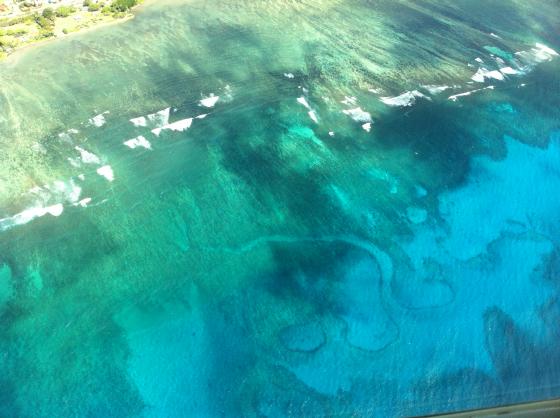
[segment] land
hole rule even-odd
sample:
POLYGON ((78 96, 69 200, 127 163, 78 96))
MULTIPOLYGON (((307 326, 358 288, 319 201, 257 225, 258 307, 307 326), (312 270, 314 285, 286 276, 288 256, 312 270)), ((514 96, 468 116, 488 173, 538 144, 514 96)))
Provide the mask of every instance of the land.
POLYGON ((76 32, 108 23, 132 17, 132 9, 139 4, 141 0, 0 0, 0 59, 24 47, 49 40, 65 37, 76 32))

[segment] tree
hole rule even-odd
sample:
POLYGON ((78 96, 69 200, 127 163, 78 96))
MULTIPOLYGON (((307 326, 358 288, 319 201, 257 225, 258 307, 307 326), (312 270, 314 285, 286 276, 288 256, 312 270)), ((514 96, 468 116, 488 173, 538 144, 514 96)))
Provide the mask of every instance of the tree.
POLYGON ((48 30, 52 29, 53 23, 54 22, 50 20, 41 15, 37 15, 37 16, 35 19, 36 23, 43 29, 48 30))
POLYGON ((44 9, 42 13, 42 17, 51 21, 54 21, 55 17, 55 13, 53 9, 49 7, 48 7, 44 9))
POLYGON ((72 6, 61 6, 55 10, 57 11, 55 12, 57 17, 66 17, 75 12, 77 10, 72 6))
POLYGON ((111 7, 114 11, 119 12, 125 12, 136 5, 139 2, 136 0, 114 0, 111 5, 111 7))

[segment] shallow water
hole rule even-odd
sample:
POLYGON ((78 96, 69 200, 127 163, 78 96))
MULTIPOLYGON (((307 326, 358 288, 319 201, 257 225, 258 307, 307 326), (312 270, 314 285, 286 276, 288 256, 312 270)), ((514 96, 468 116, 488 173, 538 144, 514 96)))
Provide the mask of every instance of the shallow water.
POLYGON ((395 417, 473 408, 560 396, 560 287, 560 56, 560 9, 555 1, 494 3, 475 1, 224 1, 175 0, 148 3, 133 20, 15 54, 0 65, 0 365, 0 417, 364 416, 395 417))

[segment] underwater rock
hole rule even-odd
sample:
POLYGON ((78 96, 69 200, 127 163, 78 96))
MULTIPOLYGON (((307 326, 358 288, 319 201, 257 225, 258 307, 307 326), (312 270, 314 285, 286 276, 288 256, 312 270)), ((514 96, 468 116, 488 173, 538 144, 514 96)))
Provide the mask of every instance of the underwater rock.
POLYGON ((325 344, 326 338, 325 334, 321 326, 318 322, 307 323, 309 324, 297 325, 293 325, 286 327, 280 331, 279 338, 284 347, 291 351, 304 352, 311 352, 315 351, 325 344))
POLYGON ((443 307, 451 303, 454 299, 454 292, 450 284, 445 278, 449 273, 445 268, 433 259, 424 259, 423 262, 416 266, 415 271, 403 261, 395 271, 395 279, 391 284, 391 288, 393 295, 400 305, 408 309, 422 309, 443 307))
POLYGON ((425 222, 427 218, 428 214, 426 209, 417 207, 409 207, 406 211, 408 220, 412 223, 415 224, 419 224, 425 222))
POLYGON ((385 309, 381 293, 382 275, 376 260, 370 257, 349 257, 344 264, 343 278, 339 285, 337 300, 340 316, 346 324, 345 338, 351 346, 368 351, 376 351, 386 348, 395 338, 398 331, 385 309))
POLYGON ((8 265, 0 265, 0 312, 4 306, 11 298, 13 294, 13 287, 11 270, 8 265))

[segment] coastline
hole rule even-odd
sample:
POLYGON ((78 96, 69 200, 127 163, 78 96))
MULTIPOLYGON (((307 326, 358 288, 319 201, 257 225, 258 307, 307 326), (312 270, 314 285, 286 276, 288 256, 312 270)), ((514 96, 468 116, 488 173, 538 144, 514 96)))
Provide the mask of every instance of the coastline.
POLYGON ((101 18, 97 20, 90 20, 87 26, 68 33, 64 33, 60 32, 49 38, 39 39, 29 42, 15 48, 4 56, 0 56, 0 65, 15 65, 23 55, 24 52, 27 52, 39 47, 79 35, 85 34, 103 28, 132 20, 136 17, 136 16, 150 0, 145 0, 131 8, 123 17, 116 17, 112 16, 105 18, 101 18))
POLYGON ((132 14, 122 18, 114 19, 96 23, 96 24, 62 36, 56 36, 40 40, 23 45, 7 55, 6 57, 0 58, 0 65, 4 64, 8 64, 12 65, 18 62, 18 61, 24 53, 43 46, 49 44, 83 34, 94 31, 94 30, 125 22, 133 19, 136 15, 132 14))

